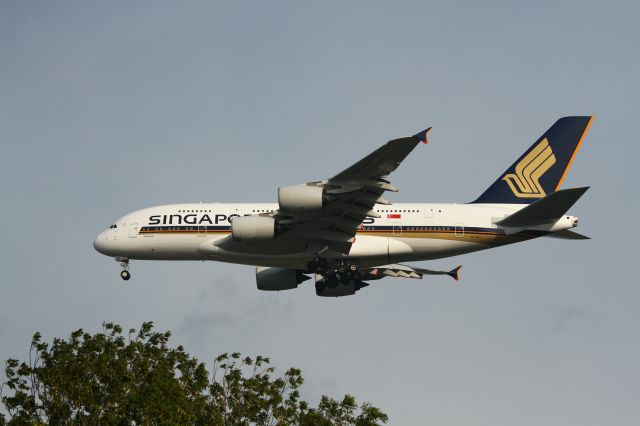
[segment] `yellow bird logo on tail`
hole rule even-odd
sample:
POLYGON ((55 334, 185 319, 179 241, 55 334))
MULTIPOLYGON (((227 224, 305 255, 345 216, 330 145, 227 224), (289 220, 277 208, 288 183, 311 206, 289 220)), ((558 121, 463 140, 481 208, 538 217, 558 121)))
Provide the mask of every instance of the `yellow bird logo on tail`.
POLYGON ((546 137, 522 159, 515 167, 515 173, 506 174, 502 179, 507 183, 515 196, 519 198, 543 198, 546 194, 540 184, 539 179, 555 164, 556 159, 546 137))

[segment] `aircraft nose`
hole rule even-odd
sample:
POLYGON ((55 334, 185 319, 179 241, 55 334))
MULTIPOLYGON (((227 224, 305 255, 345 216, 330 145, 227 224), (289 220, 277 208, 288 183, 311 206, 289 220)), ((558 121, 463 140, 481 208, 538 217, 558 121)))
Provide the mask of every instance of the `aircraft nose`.
POLYGON ((95 239, 93 243, 93 246, 95 250, 103 254, 107 254, 106 252, 108 248, 108 240, 106 234, 106 232, 101 232, 95 239))

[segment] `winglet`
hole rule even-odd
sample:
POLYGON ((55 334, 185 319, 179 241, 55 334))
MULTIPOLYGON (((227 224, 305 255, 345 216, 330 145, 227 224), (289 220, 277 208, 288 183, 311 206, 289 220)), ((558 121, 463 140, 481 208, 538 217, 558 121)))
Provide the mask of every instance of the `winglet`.
POLYGON ((453 278, 457 281, 459 281, 459 270, 461 269, 462 265, 459 265, 459 266, 448 272, 447 275, 451 276, 453 278))
POLYGON ((413 137, 426 144, 428 144, 428 133, 431 131, 432 127, 429 127, 423 131, 418 133, 415 135, 413 137))

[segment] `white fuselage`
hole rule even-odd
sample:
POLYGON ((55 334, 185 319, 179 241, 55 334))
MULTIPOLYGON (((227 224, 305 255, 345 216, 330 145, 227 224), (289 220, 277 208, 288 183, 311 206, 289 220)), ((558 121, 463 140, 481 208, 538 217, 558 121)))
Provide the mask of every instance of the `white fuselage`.
MULTIPOLYGON (((155 260, 212 260, 251 265, 302 268, 322 250, 321 243, 314 244, 283 234, 274 240, 250 243, 233 241, 229 236, 231 232, 231 221, 235 216, 267 214, 278 209, 278 204, 248 204, 199 203, 166 205, 139 210, 126 215, 96 238, 94 245, 99 252, 117 258, 155 260)), ((396 204, 388 206, 376 206, 375 211, 382 217, 365 219, 359 229, 348 255, 328 250, 322 255, 331 259, 356 259, 359 265, 370 266, 408 261, 437 259, 513 243, 545 235, 549 232, 573 227, 576 219, 566 215, 550 228, 529 230, 510 235, 494 223, 527 205, 524 204, 396 204)))

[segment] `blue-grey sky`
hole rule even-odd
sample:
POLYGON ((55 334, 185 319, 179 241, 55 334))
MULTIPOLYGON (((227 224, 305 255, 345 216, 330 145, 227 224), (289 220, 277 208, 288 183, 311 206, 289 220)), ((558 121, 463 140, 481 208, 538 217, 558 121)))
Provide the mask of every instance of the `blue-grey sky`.
POLYGON ((79 327, 98 330, 103 319, 134 328, 147 319, 175 332, 173 341, 205 361, 225 351, 270 355, 280 369, 300 366, 306 379, 303 396, 315 403, 321 394, 337 396, 349 392, 384 409, 391 417, 390 424, 415 425, 631 425, 640 423, 640 286, 635 278, 640 144, 636 142, 640 68, 637 2, 314 2, 29 2, 7 1, 0 3, 0 219, 2 224, 0 304, 0 359, 26 356, 31 334, 39 330, 49 340, 79 327), (580 217, 580 231, 594 238, 586 243, 546 239, 423 264, 439 269, 464 264, 459 284, 441 277, 418 280, 381 280, 350 298, 319 299, 310 285, 275 294, 257 291, 252 267, 198 262, 133 262, 131 282, 121 282, 118 264, 92 250, 93 237, 125 213, 146 206, 185 201, 275 201, 278 186, 329 177, 388 140, 434 126, 428 146, 419 146, 391 178, 401 190, 392 201, 461 202, 471 201, 560 116, 597 115, 563 186, 592 186, 571 212, 580 217))

